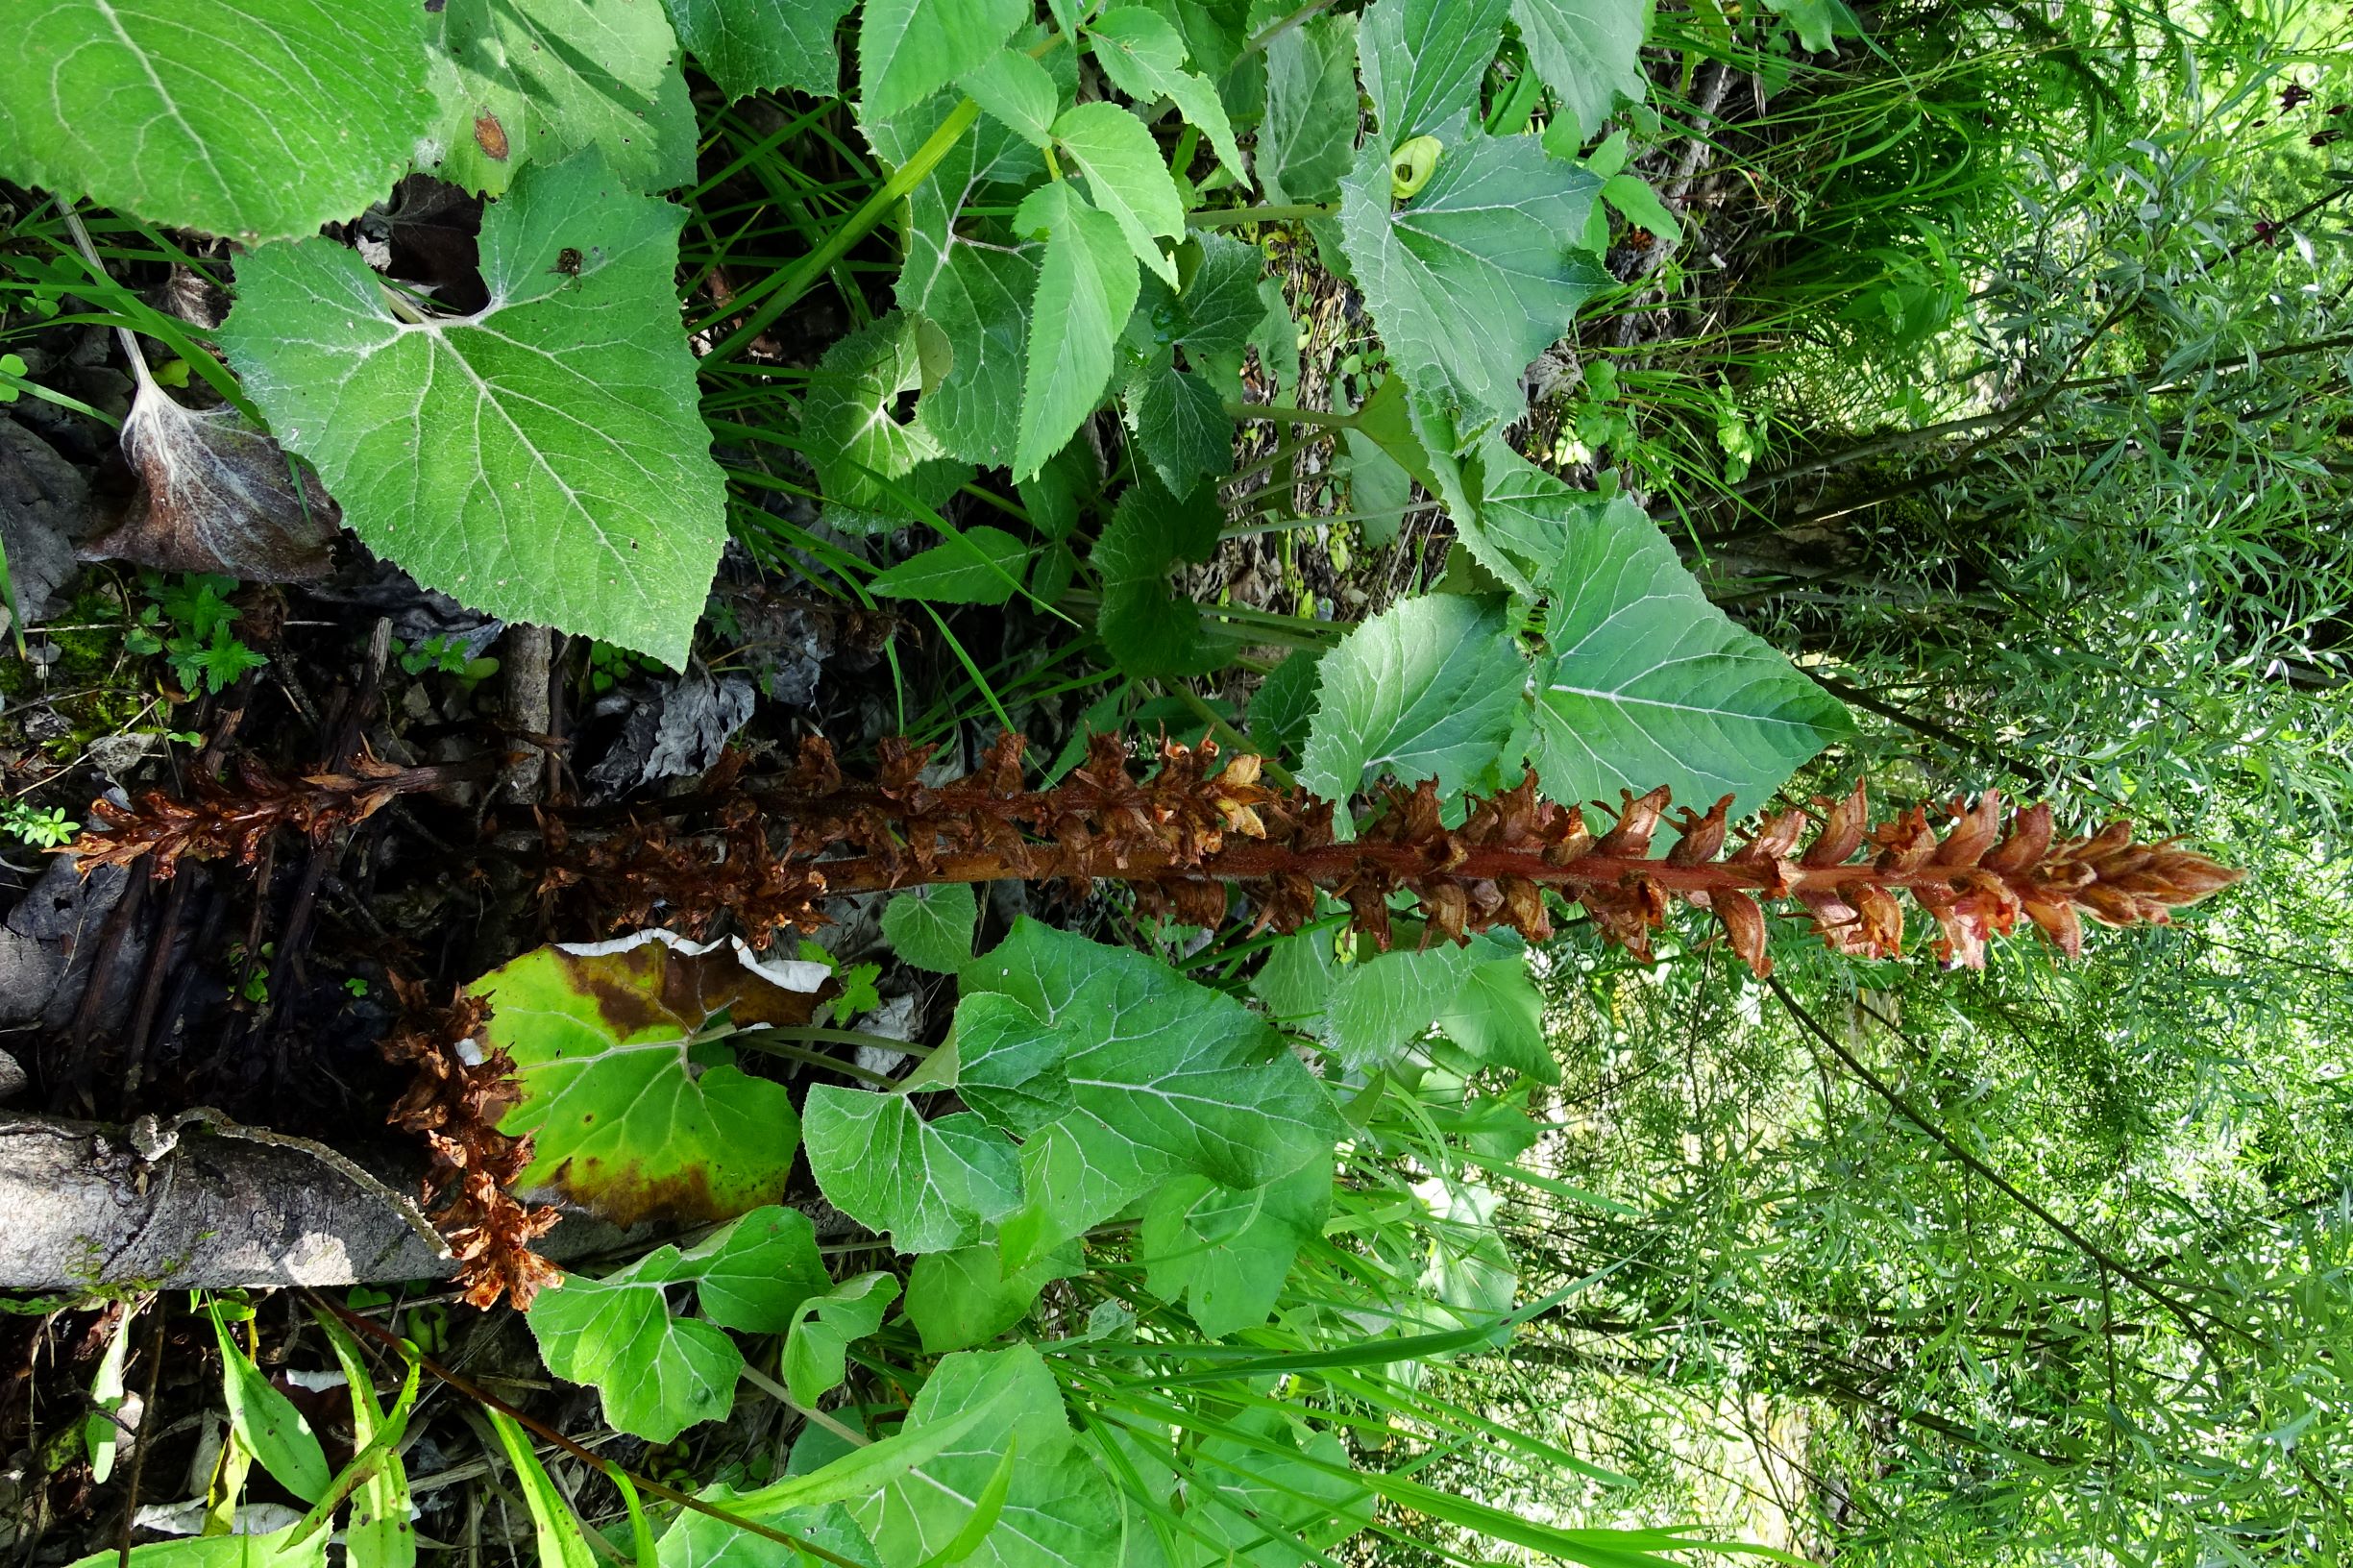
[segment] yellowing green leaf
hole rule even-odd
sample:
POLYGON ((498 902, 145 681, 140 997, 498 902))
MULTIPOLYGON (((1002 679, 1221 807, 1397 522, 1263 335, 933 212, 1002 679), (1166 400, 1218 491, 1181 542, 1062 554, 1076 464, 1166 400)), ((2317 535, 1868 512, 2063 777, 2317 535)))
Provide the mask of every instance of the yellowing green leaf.
POLYGON ((807 991, 787 989, 750 968, 737 953, 681 943, 664 932, 625 948, 616 943, 537 949, 486 975, 471 989, 493 1003, 486 1042, 512 1053, 525 1096, 501 1123, 504 1131, 535 1138, 535 1157, 519 1185, 552 1187, 599 1214, 623 1224, 651 1217, 685 1223, 731 1217, 783 1196, 792 1166, 798 1122, 784 1086, 742 1072, 731 1046, 694 1039, 723 1009, 737 1026, 808 1023, 825 970, 818 965, 768 966, 807 991))

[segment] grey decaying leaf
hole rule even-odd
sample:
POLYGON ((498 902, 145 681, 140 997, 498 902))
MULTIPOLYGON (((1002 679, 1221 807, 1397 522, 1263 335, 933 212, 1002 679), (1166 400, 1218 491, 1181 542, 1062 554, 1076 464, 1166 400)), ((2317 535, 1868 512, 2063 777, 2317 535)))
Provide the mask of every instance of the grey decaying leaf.
POLYGON ((166 570, 226 574, 248 581, 291 581, 321 577, 330 571, 339 511, 315 479, 305 473, 299 490, 285 454, 274 440, 230 407, 190 411, 144 378, 119 438, 124 456, 141 484, 120 526, 83 547, 85 559, 118 558, 166 570))
POLYGON ((699 774, 718 763, 727 742, 750 719, 755 696, 750 681, 733 674, 715 680, 699 666, 653 695, 640 698, 631 709, 623 735, 588 773, 600 798, 609 799, 638 786, 699 774))
POLYGON ((35 432, 0 417, 0 548, 4 548, 16 603, 0 607, 34 623, 54 614, 65 600, 61 591, 76 572, 73 540, 89 527, 88 486, 79 472, 35 432))

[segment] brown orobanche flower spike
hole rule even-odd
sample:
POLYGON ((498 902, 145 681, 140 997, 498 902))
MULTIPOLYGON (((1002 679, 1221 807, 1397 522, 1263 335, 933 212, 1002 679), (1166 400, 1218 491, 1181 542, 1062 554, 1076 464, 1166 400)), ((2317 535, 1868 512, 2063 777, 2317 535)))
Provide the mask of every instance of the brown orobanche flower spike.
POLYGON ((395 975, 391 983, 410 1025, 383 1041, 380 1048, 388 1061, 412 1066, 414 1078, 386 1119, 425 1139, 433 1159, 423 1186, 428 1202, 446 1199, 430 1215, 460 1263, 455 1278, 468 1304, 486 1309, 507 1293, 519 1310, 527 1310, 538 1290, 561 1282, 561 1271, 531 1250, 531 1243, 556 1224, 559 1211, 548 1206, 527 1209, 508 1190, 532 1159, 531 1139, 501 1134, 497 1124, 521 1096, 512 1060, 504 1051, 480 1047, 489 1002, 460 992, 447 1008, 431 1008, 423 984, 395 975))
POLYGON ((943 785, 919 782, 930 751, 886 742, 874 782, 846 780, 822 740, 808 742, 793 776, 728 803, 716 835, 674 835, 659 823, 574 847, 553 832, 548 891, 583 890, 620 925, 670 919, 699 930, 723 912, 763 942, 777 929, 819 929, 822 897, 928 883, 1003 879, 1128 882, 1147 908, 1209 927, 1222 922, 1237 895, 1257 929, 1292 930, 1311 919, 1319 891, 1348 905, 1356 930, 1386 948, 1392 894, 1410 894, 1434 934, 1457 940, 1499 924, 1540 942, 1553 933, 1543 890, 1582 906, 1604 937, 1643 957, 1676 902, 1708 911, 1738 956, 1761 976, 1770 971, 1765 903, 1795 903, 1836 950, 1871 957, 1900 955, 1906 894, 1936 921, 1938 955, 1950 966, 1982 967, 1988 943, 2025 918, 2071 957, 2080 950, 2082 919, 2117 925, 2162 921, 2243 875, 2171 841, 2142 845, 2120 821, 2089 839, 2057 841, 2047 804, 2007 816, 1997 794, 1950 805, 1942 833, 1919 806, 1875 827, 1863 786, 1824 807, 1820 829, 1800 810, 1770 815, 1728 855, 1729 796, 1669 822, 1669 791, 1625 796, 1611 827, 1596 839, 1583 813, 1539 798, 1533 774, 1501 795, 1472 797, 1461 827, 1446 828, 1435 785, 1385 786, 1354 842, 1336 838, 1332 802, 1263 783, 1262 759, 1244 754, 1216 770, 1217 747, 1161 744, 1150 777, 1139 778, 1124 742, 1095 735, 1083 765, 1053 790, 1021 790, 1018 738, 1001 739, 972 776, 943 785), (1663 856, 1652 846, 1663 827, 1675 835, 1663 856))
MULTIPOLYGON (((1669 821, 1670 792, 1625 793, 1613 823, 1597 839, 1583 812, 1539 798, 1532 772, 1512 790, 1470 798, 1461 827, 1445 827, 1435 782, 1380 788, 1354 841, 1336 838, 1334 803, 1264 782, 1262 758, 1162 742, 1145 776, 1119 737, 1091 736, 1083 763, 1053 789, 1024 790, 1020 737, 1006 735, 965 779, 924 784, 931 749, 886 738, 872 780, 847 778, 823 739, 805 740, 797 768, 781 779, 730 782, 708 827, 689 831, 662 815, 593 834, 548 816, 545 897, 581 896, 612 927, 674 924, 697 935, 723 915, 760 945, 781 931, 821 929, 826 896, 944 882, 1115 880, 1130 884, 1146 909, 1213 927, 1238 903, 1258 930, 1291 931, 1312 919, 1319 892, 1347 904, 1356 930, 1385 949, 1393 894, 1411 894, 1434 934, 1456 940, 1502 924, 1538 942, 1552 935, 1544 890, 1583 907, 1598 932, 1642 957, 1677 902, 1709 912, 1745 964, 1768 973, 1766 903, 1795 904, 1835 949, 1863 956, 1898 957, 1904 940, 1904 895, 1933 918, 1939 957, 1952 966, 1982 967, 1988 942, 2025 919, 2072 957, 2086 918, 2111 925, 2160 922, 2243 875, 2171 841, 2139 845, 2120 821, 2085 840, 2057 840, 2047 804, 2006 815, 1997 794, 1946 809, 1941 829, 1921 806, 1874 825, 1863 785, 1823 807, 1820 828, 1801 810, 1769 815, 1728 854, 1729 796, 1669 821), (1654 854, 1662 828, 1675 842, 1654 854)), ((377 768, 370 775, 285 781, 241 770, 244 794, 206 784, 193 805, 151 794, 131 813, 99 808, 109 831, 77 841, 84 866, 229 852, 250 859, 276 826, 323 833, 365 816, 394 795, 445 782, 447 770, 377 768)))

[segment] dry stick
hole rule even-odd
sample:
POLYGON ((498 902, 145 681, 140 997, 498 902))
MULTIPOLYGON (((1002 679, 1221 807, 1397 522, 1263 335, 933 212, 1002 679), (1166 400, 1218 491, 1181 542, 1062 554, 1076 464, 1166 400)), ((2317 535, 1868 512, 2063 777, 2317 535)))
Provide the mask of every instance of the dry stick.
POLYGON ((421 1353, 388 1329, 345 1308, 316 1289, 305 1287, 305 1296, 315 1308, 332 1315, 405 1359, 412 1357, 425 1371, 458 1393, 505 1415, 609 1479, 624 1478, 641 1489, 681 1507, 845 1568, 862 1566, 811 1541, 723 1509, 646 1477, 599 1455, 561 1433, 493 1395, 476 1384, 421 1353))
MULTIPOLYGON (((134 1444, 118 1537, 117 1568, 129 1568, 137 1501, 154 1422, 165 1339, 166 1312, 159 1302, 149 1353, 150 1363, 136 1439, 134 1444)), ((130 1332, 128 1320, 122 1332, 130 1332)))
MULTIPOLYGON (((2220 1351, 2196 1312, 2141 1269, 2111 1255, 2077 1229, 2022 1190, 1921 1113, 1850 1051, 1831 1032, 1798 1002, 1778 978, 1768 976, 1765 983, 1794 1017, 1840 1062, 1851 1075, 1971 1170, 2060 1235, 2086 1257, 2131 1282, 2172 1316, 2220 1362, 2220 1351)), ((2243 1338, 2251 1338, 2240 1326, 2218 1317, 2212 1323, 2243 1338)), ((1885 1025, 1888 1021, 1875 1011, 1872 1016, 1885 1025)))

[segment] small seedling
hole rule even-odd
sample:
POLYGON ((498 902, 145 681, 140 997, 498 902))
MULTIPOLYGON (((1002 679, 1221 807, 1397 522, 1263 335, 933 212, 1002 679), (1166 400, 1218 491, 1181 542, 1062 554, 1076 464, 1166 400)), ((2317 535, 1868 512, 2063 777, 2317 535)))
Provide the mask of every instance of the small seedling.
POLYGON ((0 810, 0 829, 27 844, 44 849, 58 848, 69 844, 81 828, 81 824, 66 818, 63 808, 36 808, 22 801, 10 800, 0 810))

